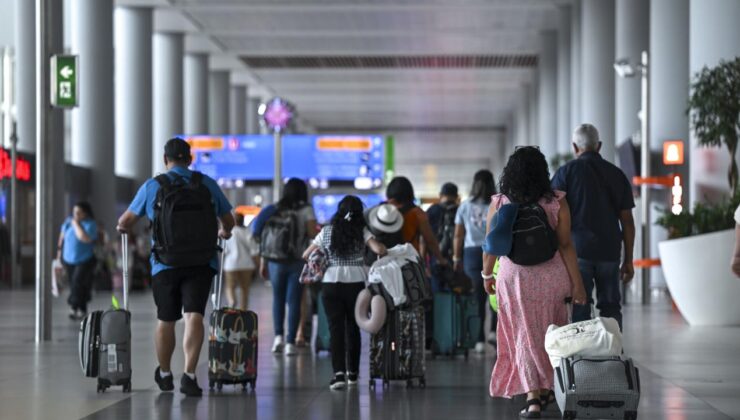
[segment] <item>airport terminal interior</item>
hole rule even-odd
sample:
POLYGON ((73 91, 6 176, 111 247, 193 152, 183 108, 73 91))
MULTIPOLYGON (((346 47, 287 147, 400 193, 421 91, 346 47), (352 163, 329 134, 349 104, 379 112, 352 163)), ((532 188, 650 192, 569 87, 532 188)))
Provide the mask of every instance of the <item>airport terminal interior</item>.
MULTIPOLYGON (((0 420, 9 419, 452 419, 581 418, 695 420, 740 419, 740 233, 737 153, 740 123, 740 0, 0 0, 0 420), (520 313, 504 284, 514 270, 536 270, 489 246, 498 230, 484 231, 488 205, 498 208, 484 193, 511 191, 540 172, 507 164, 523 155, 544 157, 554 186, 588 159, 619 173, 619 186, 595 168, 584 181, 602 198, 586 200, 586 187, 565 191, 571 214, 573 245, 563 243, 561 229, 548 257, 584 270, 584 233, 595 219, 613 227, 622 262, 594 261, 613 266, 613 298, 597 280, 591 308, 600 337, 610 337, 609 353, 570 352, 553 359, 555 332, 531 331, 529 313, 520 313), (167 230, 177 211, 193 211, 196 190, 214 205, 211 237, 226 235, 235 214, 238 229, 217 247, 240 256, 235 272, 214 246, 197 267, 167 250, 197 247, 176 242, 211 227, 204 218, 167 230), (161 391, 155 335, 161 333, 165 284, 177 292, 186 319, 175 324, 176 344, 170 367, 175 390, 161 391), (203 318, 204 339, 194 372, 184 372, 183 341, 191 340, 196 272, 209 274, 198 285, 211 285, 203 318), (398 264, 400 291, 392 289, 374 247, 397 214, 398 248, 417 256, 398 264), (360 198, 364 230, 352 230, 363 251, 333 251, 337 236, 322 235, 321 252, 303 252, 312 237, 358 222, 346 208, 348 195, 360 198), (238 281, 235 273, 250 273, 247 311, 227 308, 221 273, 202 268, 224 266, 230 284, 238 281), (336 342, 347 340, 349 366, 356 323, 362 328, 359 372, 337 372, 336 342), (538 368, 551 381, 557 402, 532 404, 523 385, 538 368), (334 295, 357 272, 367 287, 339 319, 334 295), (273 327, 279 300, 287 305, 285 335, 273 327), (501 292, 494 312, 483 289, 494 281, 501 292), (181 191, 193 189, 180 207, 160 191, 181 191), (543 368, 526 365, 528 351, 553 361, 543 368), (598 356, 624 367, 615 380, 599 362, 598 356), (409 203, 401 203, 398 179, 414 185, 409 203), (203 396, 179 392, 192 373, 203 396), (622 329, 610 316, 610 299, 621 305, 622 329), (306 197, 287 210, 296 184, 306 189, 306 197), (601 374, 565 367, 569 360, 589 364, 601 374), (115 319, 127 328, 117 341, 110 339, 115 319), (626 197, 610 214, 615 187, 626 197), (150 179, 168 171, 174 187, 150 179), (513 371, 509 380, 502 377, 500 359, 513 371), (382 302, 382 326, 368 326, 376 317, 382 302), (501 269, 486 265, 490 255, 498 256, 501 269), (491 389, 517 389, 508 399, 491 389), (451 355, 439 349, 450 335, 451 355), (519 168, 519 179, 498 182, 519 168), (452 301, 448 326, 443 302, 452 301), (301 250, 290 241, 304 235, 301 250), (346 337, 328 336, 347 327, 346 337), (538 333, 535 344, 520 339, 538 333), (405 237, 410 222, 419 228, 405 237)), ((602 256, 610 246, 592 238, 586 253, 602 256)), ((528 306, 539 317, 562 319, 562 307, 548 314, 528 306)), ((518 245, 515 219, 509 250, 518 245)), ((520 216, 536 200, 516 205, 520 216)), ((559 224, 563 213, 540 219, 559 224)), ((578 327, 573 340, 587 340, 578 327)))

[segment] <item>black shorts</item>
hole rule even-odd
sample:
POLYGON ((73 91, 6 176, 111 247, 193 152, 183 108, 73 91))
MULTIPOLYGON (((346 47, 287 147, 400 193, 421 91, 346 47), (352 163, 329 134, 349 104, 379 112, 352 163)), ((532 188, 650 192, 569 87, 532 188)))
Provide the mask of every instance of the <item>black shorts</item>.
POLYGON ((208 300, 212 282, 215 272, 210 266, 179 268, 165 270, 158 273, 153 277, 152 286, 154 300, 157 307, 157 318, 162 321, 173 322, 182 318, 182 313, 198 313, 204 315, 208 300))

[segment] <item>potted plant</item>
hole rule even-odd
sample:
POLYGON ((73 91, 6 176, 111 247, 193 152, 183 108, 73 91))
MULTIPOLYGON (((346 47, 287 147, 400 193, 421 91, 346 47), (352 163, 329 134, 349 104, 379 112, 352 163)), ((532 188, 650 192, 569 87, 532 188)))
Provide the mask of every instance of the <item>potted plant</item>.
POLYGON ((668 229, 669 240, 659 243, 659 251, 666 282, 676 305, 690 325, 740 325, 740 305, 735 301, 740 294, 740 281, 730 272, 730 261, 734 246, 734 212, 740 202, 738 190, 738 167, 735 160, 740 134, 740 57, 730 61, 722 61, 714 68, 703 68, 695 77, 688 105, 691 126, 700 146, 709 147, 727 147, 731 160, 728 176, 730 191, 734 192, 730 197, 718 203, 697 203, 693 210, 676 215, 667 210, 656 223, 668 229))

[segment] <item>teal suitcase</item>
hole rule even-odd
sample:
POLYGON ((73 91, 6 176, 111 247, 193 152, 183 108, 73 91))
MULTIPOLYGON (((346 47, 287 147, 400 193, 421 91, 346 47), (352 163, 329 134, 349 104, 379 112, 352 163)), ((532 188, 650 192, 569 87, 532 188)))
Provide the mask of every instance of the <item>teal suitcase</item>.
POLYGON ((434 318, 433 332, 432 355, 447 355, 452 356, 463 354, 467 360, 469 350, 475 347, 480 326, 482 321, 479 317, 477 303, 473 295, 460 295, 448 292, 441 292, 434 295, 433 319, 434 318))
POLYGON ((327 316, 325 310, 323 302, 323 294, 320 292, 317 299, 317 319, 318 317, 316 336, 314 344, 314 350, 316 354, 322 351, 330 351, 330 334, 327 316))

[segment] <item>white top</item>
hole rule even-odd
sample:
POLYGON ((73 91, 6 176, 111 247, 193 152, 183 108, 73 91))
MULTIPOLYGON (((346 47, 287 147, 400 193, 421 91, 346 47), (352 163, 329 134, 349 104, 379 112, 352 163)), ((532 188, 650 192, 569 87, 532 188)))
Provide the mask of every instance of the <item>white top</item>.
POLYGON ((740 207, 739 205, 735 212, 734 217, 736 223, 739 224, 740 224, 740 207))
POLYGON ((256 267, 252 257, 259 256, 259 246, 252 236, 250 229, 240 226, 236 226, 232 232, 232 237, 228 240, 224 241, 224 271, 254 270, 256 267))
MULTIPOLYGON (((359 283, 367 281, 368 271, 368 267, 364 266, 348 266, 334 265, 327 268, 322 281, 324 283, 359 283)), ((326 230, 327 229, 322 229, 319 233, 313 240, 313 244, 317 246, 322 246, 326 230)), ((365 227, 363 234, 364 240, 366 244, 370 239, 374 238, 373 234, 365 227)))

